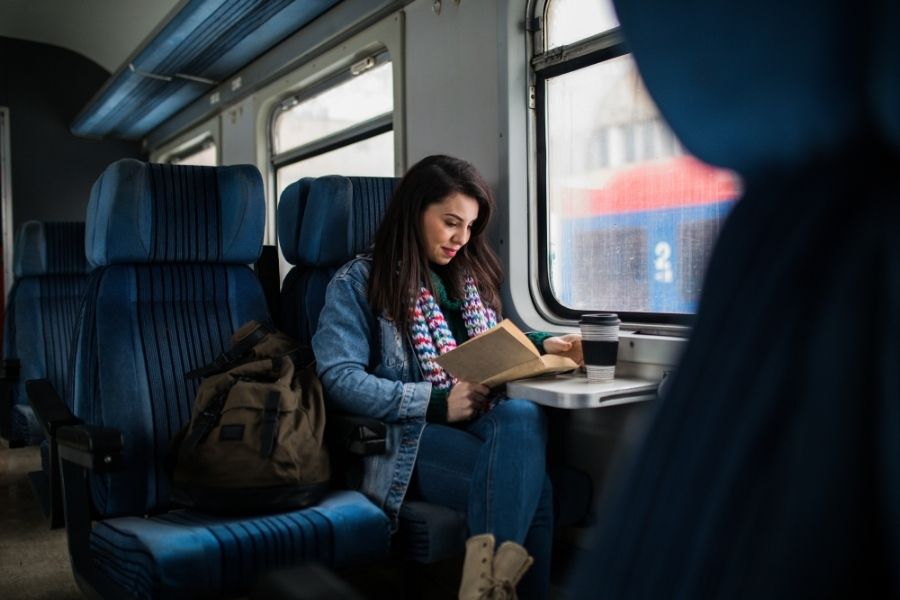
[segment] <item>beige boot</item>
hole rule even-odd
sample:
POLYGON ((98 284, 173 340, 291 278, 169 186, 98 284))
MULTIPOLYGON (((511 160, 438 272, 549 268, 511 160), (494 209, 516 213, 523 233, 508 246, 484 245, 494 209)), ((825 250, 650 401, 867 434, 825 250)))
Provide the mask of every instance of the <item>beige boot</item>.
POLYGON ((517 598, 516 587, 519 582, 534 560, 523 547, 513 541, 506 541, 499 547, 493 562, 493 576, 495 584, 494 598, 515 600, 517 598))
POLYGON ((495 542, 494 536, 489 533, 473 536, 466 541, 466 551, 459 593, 459 600, 488 600, 494 597, 493 561, 495 542))

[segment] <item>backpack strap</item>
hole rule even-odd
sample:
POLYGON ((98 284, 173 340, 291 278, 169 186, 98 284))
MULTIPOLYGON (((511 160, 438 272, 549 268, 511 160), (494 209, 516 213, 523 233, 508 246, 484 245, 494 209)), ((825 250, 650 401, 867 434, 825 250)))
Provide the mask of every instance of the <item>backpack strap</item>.
POLYGON ((266 324, 260 323, 258 327, 218 356, 213 362, 193 370, 183 376, 188 379, 203 377, 222 372, 229 369, 245 357, 254 346, 255 346, 274 330, 266 324))
POLYGON ((194 419, 190 433, 182 444, 183 449, 187 451, 191 451, 199 444, 204 442, 207 438, 209 434, 219 421, 227 396, 233 385, 225 390, 218 396, 214 398, 200 414, 194 419))
MULTIPOLYGON (((268 458, 274 449, 277 435, 277 425, 279 416, 280 400, 280 395, 278 391, 272 390, 267 396, 265 402, 262 419, 261 433, 260 456, 263 458, 268 458)), ((275 357, 271 359, 272 370, 276 372, 280 372, 283 366, 283 357, 275 357)))
POLYGON ((277 434, 277 425, 279 416, 280 396, 279 392, 273 390, 267 395, 264 408, 262 420, 260 455, 263 458, 268 458, 271 454, 274 448, 277 434))

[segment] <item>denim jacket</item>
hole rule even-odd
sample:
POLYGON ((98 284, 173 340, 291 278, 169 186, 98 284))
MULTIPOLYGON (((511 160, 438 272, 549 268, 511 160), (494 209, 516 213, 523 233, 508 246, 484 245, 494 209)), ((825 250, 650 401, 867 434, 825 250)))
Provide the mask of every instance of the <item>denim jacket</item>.
POLYGON ((431 383, 423 380, 419 364, 405 333, 400 333, 392 320, 374 315, 368 301, 368 280, 371 269, 371 257, 360 256, 352 260, 337 271, 327 288, 325 302, 312 343, 317 362, 318 374, 323 384, 329 405, 350 413, 368 416, 384 421, 387 427, 386 452, 380 455, 365 457, 362 491, 385 511, 396 530, 398 513, 412 475, 431 391, 431 383))

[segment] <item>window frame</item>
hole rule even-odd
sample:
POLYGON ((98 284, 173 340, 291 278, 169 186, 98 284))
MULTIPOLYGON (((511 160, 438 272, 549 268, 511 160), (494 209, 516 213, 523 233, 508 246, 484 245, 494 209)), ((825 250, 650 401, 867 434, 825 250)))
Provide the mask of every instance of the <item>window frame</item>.
POLYGON ((631 54, 619 27, 571 43, 545 50, 548 5, 554 0, 543 0, 533 5, 534 14, 540 17, 531 19, 534 36, 529 64, 530 77, 534 101, 533 112, 535 138, 534 143, 535 156, 534 161, 536 190, 537 290, 541 301, 554 318, 577 322, 583 314, 602 312, 616 312, 624 323, 642 323, 666 326, 690 326, 696 315, 689 313, 671 313, 620 311, 613 307, 599 307, 588 310, 573 309, 562 304, 553 294, 550 271, 548 167, 548 128, 547 83, 551 79, 616 58, 631 54))
POLYGON ((292 96, 298 95, 368 57, 387 51, 391 60, 393 83, 393 117, 394 175, 404 172, 406 167, 405 102, 404 75, 405 71, 404 14, 399 10, 344 39, 330 40, 310 59, 255 92, 247 102, 254 136, 253 162, 261 171, 266 192, 266 225, 264 243, 278 246, 277 224, 278 190, 276 170, 272 162, 274 144, 270 134, 272 115, 279 103, 292 96))
POLYGON ((212 136, 208 135, 203 137, 198 141, 190 146, 186 147, 180 151, 169 154, 166 158, 166 163, 183 164, 181 161, 186 157, 197 153, 208 148, 211 144, 215 149, 217 167, 219 163, 219 151, 218 146, 212 136))
POLYGON ((292 165, 354 144, 388 132, 394 132, 394 163, 396 171, 397 160, 398 100, 396 83, 393 79, 398 76, 398 69, 387 46, 379 46, 361 55, 344 56, 342 61, 331 68, 317 72, 306 84, 276 95, 268 107, 265 118, 266 159, 273 199, 271 221, 274 226, 274 243, 278 248, 279 273, 283 280, 289 269, 281 250, 277 230, 277 209, 279 201, 280 171, 292 165), (370 118, 340 130, 319 137, 278 153, 275 152, 275 126, 278 115, 303 102, 385 64, 392 70, 392 110, 370 118), (355 73, 356 66, 373 58, 373 64, 366 66, 364 71, 355 73), (347 62, 347 58, 352 58, 352 62, 347 62))
POLYGON ((202 148, 205 144, 212 143, 216 149, 216 166, 222 165, 222 144, 219 119, 218 114, 216 116, 178 136, 171 141, 155 148, 150 154, 150 162, 159 163, 169 163, 173 158, 182 157, 193 153, 202 148))
POLYGON ((0 106, 0 222, 2 222, 3 280, 3 302, 5 307, 14 278, 13 255, 14 247, 13 204, 12 186, 11 135, 10 110, 8 106, 0 106))
POLYGON ((276 178, 278 170, 290 165, 376 136, 394 130, 394 118, 396 107, 390 112, 381 114, 338 131, 323 136, 276 154, 274 147, 274 127, 279 114, 302 102, 351 80, 354 76, 353 71, 355 65, 370 58, 374 59, 374 63, 359 75, 378 67, 387 64, 393 69, 393 62, 388 49, 381 49, 376 53, 359 61, 349 67, 345 67, 300 90, 280 97, 270 112, 267 131, 269 163, 276 178))

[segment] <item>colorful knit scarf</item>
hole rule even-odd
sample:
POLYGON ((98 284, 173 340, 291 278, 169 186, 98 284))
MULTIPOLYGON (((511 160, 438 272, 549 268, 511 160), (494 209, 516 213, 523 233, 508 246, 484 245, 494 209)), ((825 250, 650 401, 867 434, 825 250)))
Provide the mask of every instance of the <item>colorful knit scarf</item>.
MULTIPOLYGON (((425 377, 437 389, 450 389, 457 380, 444 371, 435 361, 437 357, 457 347, 457 343, 453 336, 435 299, 425 286, 421 286, 410 321, 410 330, 414 348, 425 377)), ((462 305, 462 317, 470 339, 497 325, 496 313, 490 308, 483 305, 474 280, 468 273, 464 281, 464 297, 462 305)))

